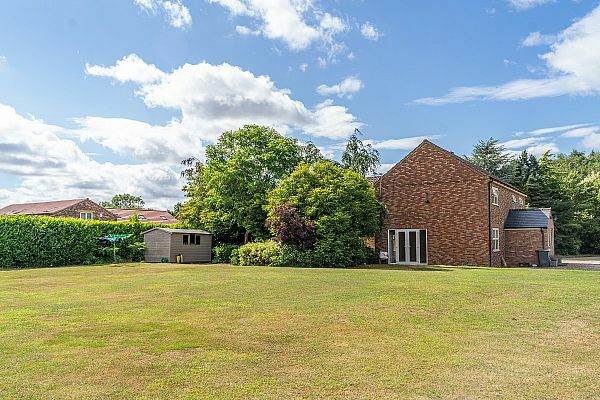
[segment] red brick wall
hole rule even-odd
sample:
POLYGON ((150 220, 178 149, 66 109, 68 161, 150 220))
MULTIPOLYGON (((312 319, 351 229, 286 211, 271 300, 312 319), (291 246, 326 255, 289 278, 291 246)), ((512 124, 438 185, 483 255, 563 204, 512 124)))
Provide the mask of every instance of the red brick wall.
POLYGON ((500 228, 500 251, 492 251, 492 266, 502 266, 502 258, 506 259, 506 254, 507 246, 505 240, 505 235, 503 235, 504 223, 510 209, 515 208, 525 208, 519 202, 519 198, 522 198, 525 202, 525 197, 517 192, 496 182, 492 182, 490 186, 498 188, 499 198, 498 206, 491 204, 491 228, 500 228), (516 202, 513 202, 512 195, 515 195, 516 202))
POLYGON ((387 235, 389 229, 428 229, 428 250, 429 264, 465 265, 489 265, 488 196, 488 178, 458 160, 453 156, 426 141, 384 175, 376 186, 379 191, 380 199, 386 204, 388 213, 382 231, 376 239, 376 246, 378 250, 388 251, 387 235))
MULTIPOLYGON (((542 233, 540 229, 536 228, 537 229, 510 229, 505 231, 504 237, 506 244, 505 256, 507 265, 512 267, 517 266, 521 263, 537 264, 538 262, 536 250, 541 249, 542 247, 542 233)), ((548 248, 547 243, 547 229, 543 229, 544 233, 544 248, 548 248)))
POLYGON ((50 216, 59 217, 80 218, 80 212, 93 212, 95 220, 116 221, 116 216, 108 211, 104 208, 92 201, 87 199, 82 202, 77 204, 55 213, 50 216))

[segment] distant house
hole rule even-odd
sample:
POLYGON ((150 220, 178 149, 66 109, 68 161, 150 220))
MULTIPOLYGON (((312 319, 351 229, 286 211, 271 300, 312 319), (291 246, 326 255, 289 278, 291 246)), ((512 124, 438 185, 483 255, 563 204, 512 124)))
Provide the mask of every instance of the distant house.
POLYGON ((426 264, 512 266, 523 264, 537 264, 536 250, 545 249, 554 254, 554 224, 550 209, 533 209, 525 208, 526 195, 513 186, 477 167, 466 160, 426 140, 382 176, 368 178, 387 210, 382 232, 375 238, 375 249, 387 253, 389 263, 404 264, 426 264))
POLYGON ((114 214, 88 198, 83 199, 61 200, 56 201, 40 202, 31 203, 13 204, 0 209, 0 215, 4 216, 19 215, 30 215, 56 217, 71 218, 76 218, 88 220, 92 220, 115 221, 117 218, 114 214))
POLYGON ((130 209, 117 208, 109 208, 107 209, 117 217, 117 222, 128 222, 133 216, 137 215, 140 222, 146 223, 175 224, 179 222, 177 218, 173 217, 168 211, 154 210, 130 209))

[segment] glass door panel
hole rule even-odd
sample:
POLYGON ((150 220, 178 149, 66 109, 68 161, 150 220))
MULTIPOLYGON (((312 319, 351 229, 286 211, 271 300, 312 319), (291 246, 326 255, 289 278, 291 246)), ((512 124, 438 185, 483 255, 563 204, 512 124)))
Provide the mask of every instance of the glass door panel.
POLYGON ((406 232, 402 231, 397 231, 398 235, 398 247, 399 245, 398 254, 398 262, 403 263, 407 262, 406 249, 406 232))
POLYGON ((418 262, 417 255, 417 231, 410 231, 408 232, 409 240, 408 239, 409 243, 408 242, 409 249, 408 254, 409 252, 409 262, 412 263, 416 263, 418 262))
POLYGON ((389 233, 388 255, 389 259, 388 260, 389 263, 398 263, 396 250, 397 246, 397 235, 395 230, 390 230, 389 233))
POLYGON ((419 248, 420 252, 419 256, 419 262, 423 264, 427 264, 427 234, 426 236, 427 231, 425 230, 420 230, 419 233, 419 244, 420 244, 419 248))

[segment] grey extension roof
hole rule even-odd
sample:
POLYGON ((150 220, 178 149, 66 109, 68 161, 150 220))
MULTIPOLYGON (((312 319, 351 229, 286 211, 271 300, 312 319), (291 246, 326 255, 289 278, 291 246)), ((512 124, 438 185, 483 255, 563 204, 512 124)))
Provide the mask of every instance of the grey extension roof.
POLYGON ((511 209, 508 214, 504 226, 505 229, 534 228, 547 228, 549 217, 541 210, 537 208, 528 208, 524 209, 511 209))
POLYGON ((170 233, 170 234, 174 233, 189 234, 199 234, 212 235, 212 233, 203 230, 185 229, 176 229, 168 228, 156 227, 154 228, 153 228, 143 232, 142 234, 146 234, 147 233, 155 230, 159 230, 170 233))

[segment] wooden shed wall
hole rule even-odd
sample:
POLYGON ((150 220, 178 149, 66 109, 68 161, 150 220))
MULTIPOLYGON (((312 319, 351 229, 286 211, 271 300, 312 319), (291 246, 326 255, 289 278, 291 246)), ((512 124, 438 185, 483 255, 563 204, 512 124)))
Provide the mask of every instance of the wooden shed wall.
POLYGON ((144 234, 145 254, 145 262, 160 262, 163 257, 169 258, 170 263, 176 260, 172 260, 170 248, 170 233, 159 230, 154 230, 144 234))
POLYGON ((172 258, 171 262, 176 262, 176 256, 180 254, 183 255, 185 263, 196 262, 211 262, 212 235, 201 235, 201 240, 200 245, 183 245, 183 233, 171 233, 171 254, 172 258))

